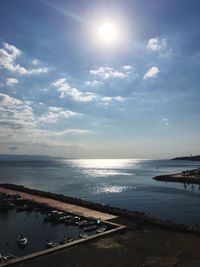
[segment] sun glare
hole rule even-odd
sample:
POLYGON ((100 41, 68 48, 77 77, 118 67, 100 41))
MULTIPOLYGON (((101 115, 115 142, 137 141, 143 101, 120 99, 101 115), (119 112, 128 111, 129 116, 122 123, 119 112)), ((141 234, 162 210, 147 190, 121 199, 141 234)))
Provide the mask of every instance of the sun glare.
POLYGON ((116 40, 117 36, 117 29, 112 23, 106 22, 102 24, 98 27, 98 36, 101 41, 107 43, 112 43, 116 40))

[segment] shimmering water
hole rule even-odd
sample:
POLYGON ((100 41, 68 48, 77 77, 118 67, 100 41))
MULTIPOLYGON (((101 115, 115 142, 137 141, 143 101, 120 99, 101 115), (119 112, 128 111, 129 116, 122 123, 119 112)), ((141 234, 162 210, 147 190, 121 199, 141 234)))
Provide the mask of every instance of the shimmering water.
POLYGON ((157 217, 168 219, 181 223, 200 224, 200 187, 190 185, 185 188, 183 184, 159 182, 151 178, 157 175, 174 173, 189 169, 200 167, 200 162, 159 160, 111 159, 84 160, 80 159, 71 160, 40 162, 0 162, 0 183, 4 182, 20 184, 33 188, 60 193, 71 196, 124 208, 131 210, 138 210, 147 212, 157 217))

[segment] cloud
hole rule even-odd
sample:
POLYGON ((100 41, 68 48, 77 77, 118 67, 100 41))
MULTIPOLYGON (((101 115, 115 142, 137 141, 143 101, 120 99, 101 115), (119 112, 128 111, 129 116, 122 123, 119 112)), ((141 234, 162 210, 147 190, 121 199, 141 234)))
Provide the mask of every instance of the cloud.
POLYGON ((13 78, 7 78, 6 81, 6 85, 8 86, 12 86, 18 83, 19 81, 17 79, 13 78))
POLYGON ((62 118, 66 118, 66 119, 77 116, 81 116, 83 114, 75 112, 68 110, 62 109, 64 108, 54 107, 49 107, 49 109, 48 113, 39 118, 39 122, 46 123, 54 123, 58 120, 62 118))
POLYGON ((102 96, 104 97, 100 97, 101 103, 102 104, 106 106, 107 106, 113 101, 122 102, 126 99, 124 97, 120 96, 113 96, 115 97, 107 96, 102 96))
POLYGON ((168 48, 167 47, 167 40, 164 38, 160 39, 157 37, 153 38, 152 38, 148 41, 147 45, 147 49, 154 51, 158 51, 164 49, 168 48))
POLYGON ((151 67, 145 74, 143 77, 143 79, 148 79, 156 77, 160 71, 158 67, 151 67))
POLYGON ((36 125, 36 120, 32 109, 27 101, 24 101, 13 98, 5 94, 0 94, 0 126, 3 127, 14 129, 21 129, 29 127, 36 125))
POLYGON ((170 123, 170 119, 168 118, 163 118, 162 121, 162 123, 168 126, 170 123))
POLYGON ((121 70, 114 70, 113 68, 109 67, 101 67, 97 69, 90 70, 89 73, 93 75, 99 76, 101 78, 105 80, 105 79, 114 78, 118 78, 123 79, 129 77, 131 68, 131 66, 123 66, 121 70))
POLYGON ((90 130, 80 129, 66 129, 62 131, 52 131, 40 129, 34 129, 32 130, 28 130, 27 133, 28 135, 34 137, 32 138, 37 138, 42 139, 40 138, 55 137, 67 136, 76 135, 83 135, 91 133, 91 131, 90 130))
POLYGON ((93 101, 96 97, 96 96, 94 93, 90 92, 82 92, 77 89, 70 86, 67 82, 65 78, 62 78, 55 81, 51 84, 52 86, 57 88, 57 90, 60 94, 59 96, 60 98, 64 98, 66 96, 70 96, 74 101, 81 102, 89 102, 93 101))
POLYGON ((97 86, 101 84, 101 82, 96 80, 89 80, 85 82, 86 85, 92 87, 93 87, 97 86))
POLYGON ((18 64, 15 62, 16 60, 22 53, 18 48, 13 45, 7 44, 9 43, 4 43, 3 46, 3 48, 0 48, 0 67, 1 67, 11 72, 21 74, 19 75, 24 75, 46 73, 48 72, 48 68, 44 67, 29 69, 27 69, 19 64, 18 64))
POLYGON ((132 70, 132 66, 128 65, 124 65, 122 68, 127 71, 131 71, 132 70))
POLYGON ((33 66, 34 65, 38 65, 39 64, 39 60, 35 59, 33 60, 32 61, 33 66))
POLYGON ((80 102, 89 102, 93 101, 96 97, 96 95, 94 93, 90 92, 82 92, 78 90, 75 88, 71 88, 69 92, 69 94, 72 98, 74 100, 80 102))

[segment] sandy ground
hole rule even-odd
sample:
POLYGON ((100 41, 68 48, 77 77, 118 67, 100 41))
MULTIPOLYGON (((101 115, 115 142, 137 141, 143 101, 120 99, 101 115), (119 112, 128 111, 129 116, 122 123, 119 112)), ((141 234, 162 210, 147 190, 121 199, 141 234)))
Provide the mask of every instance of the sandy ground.
POLYGON ((21 265, 17 264, 13 265, 15 267, 58 267, 121 267, 200 267, 200 255, 199 251, 200 243, 200 237, 195 235, 179 233, 166 230, 162 230, 148 225, 144 226, 142 231, 135 230, 134 221, 117 218, 114 221, 128 226, 128 229, 121 233, 117 233, 96 239, 89 242, 85 242, 76 246, 57 252, 21 263, 21 265))
POLYGON ((19 194, 22 198, 35 201, 41 203, 46 204, 51 207, 56 208, 58 208, 69 212, 74 213, 85 216, 86 217, 91 217, 103 220, 109 220, 115 218, 116 218, 116 216, 101 212, 97 211, 87 208, 71 204, 66 203, 56 200, 44 197, 37 196, 22 192, 1 187, 0 188, 0 192, 12 194, 19 194))

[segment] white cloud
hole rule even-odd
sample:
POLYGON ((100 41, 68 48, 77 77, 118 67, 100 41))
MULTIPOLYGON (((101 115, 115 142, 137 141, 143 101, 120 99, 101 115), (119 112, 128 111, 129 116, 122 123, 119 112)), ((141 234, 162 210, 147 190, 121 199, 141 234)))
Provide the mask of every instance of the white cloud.
POLYGON ((77 89, 70 86, 67 82, 65 78, 61 78, 63 79, 59 79, 53 82, 51 85, 57 88, 57 90, 60 94, 59 97, 62 98, 63 98, 68 95, 69 96, 75 101, 80 102, 89 102, 93 101, 96 97, 96 96, 94 93, 90 92, 82 92, 77 89))
POLYGON ((92 87, 99 86, 97 85, 101 84, 101 82, 96 80, 90 80, 89 82, 89 80, 85 82, 86 85, 92 87))
POLYGON ((15 58, 21 54, 21 51, 17 48, 14 46, 7 43, 4 43, 4 48, 11 53, 11 56, 12 54, 14 58, 15 56, 15 58))
POLYGON ((81 116, 83 114, 75 112, 68 110, 62 109, 64 108, 54 107, 49 107, 49 109, 48 113, 39 118, 39 121, 43 123, 55 123, 58 119, 65 118, 67 119, 73 117, 77 116, 81 116))
POLYGON ((13 78, 7 78, 6 81, 6 85, 8 86, 12 86, 18 83, 19 81, 17 79, 13 78))
POLYGON ((143 79, 147 79, 156 77, 160 71, 158 67, 151 67, 145 74, 143 77, 143 79))
POLYGON ((69 94, 72 98, 74 100, 80 102, 89 102, 93 101, 96 97, 97 96, 93 93, 89 92, 81 92, 75 88, 71 88, 69 92, 69 94))
POLYGON ((115 97, 107 96, 102 96, 104 97, 100 97, 100 99, 103 105, 107 106, 113 101, 122 102, 126 99, 124 97, 120 96, 113 96, 115 97))
POLYGON ((28 102, 26 101, 22 101, 15 98, 13 98, 5 94, 0 94, 0 123, 1 127, 4 127, 14 129, 20 129, 30 127, 36 125, 36 120, 34 116, 32 108, 30 107, 28 102))
POLYGON ((44 67, 39 68, 27 69, 19 64, 18 64, 15 62, 18 56, 20 56, 22 52, 17 48, 13 45, 7 44, 9 43, 4 43, 3 46, 3 48, 0 48, 0 66, 7 70, 11 72, 17 73, 21 75, 38 74, 42 73, 46 73, 48 72, 48 68, 44 67))
POLYGON ((161 49, 166 49, 167 45, 167 42, 165 38, 160 39, 157 37, 153 38, 152 38, 148 41, 147 45, 147 49, 154 51, 163 50, 161 49))
POLYGON ((123 66, 121 71, 112 69, 114 68, 108 67, 101 67, 97 69, 90 70, 89 73, 93 75, 95 75, 101 77, 102 79, 117 78, 123 79, 129 77, 130 74, 131 66, 123 66))
POLYGON ((170 123, 170 119, 168 118, 163 118, 162 121, 162 123, 168 126, 170 123))
POLYGON ((33 66, 34 65, 38 65, 39 64, 39 60, 35 59, 33 60, 32 61, 33 66))
POLYGON ((128 65, 124 65, 123 68, 123 69, 127 71, 131 71, 132 70, 132 66, 128 65))
POLYGON ((33 138, 37 138, 41 139, 42 138, 53 137, 57 137, 73 135, 83 135, 91 133, 91 131, 83 129, 66 129, 62 131, 52 131, 40 129, 32 129, 34 130, 29 130, 27 131, 28 135, 32 136, 33 138))

